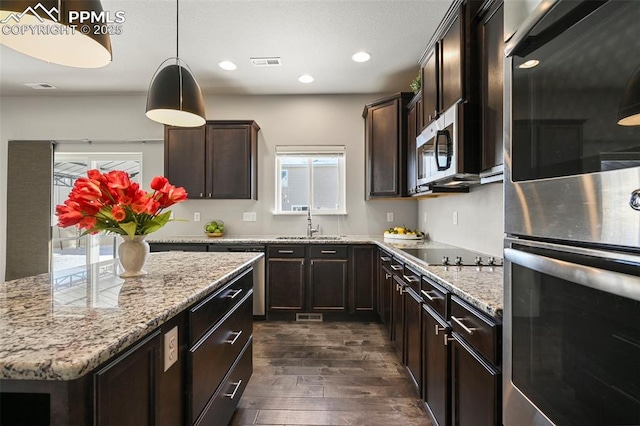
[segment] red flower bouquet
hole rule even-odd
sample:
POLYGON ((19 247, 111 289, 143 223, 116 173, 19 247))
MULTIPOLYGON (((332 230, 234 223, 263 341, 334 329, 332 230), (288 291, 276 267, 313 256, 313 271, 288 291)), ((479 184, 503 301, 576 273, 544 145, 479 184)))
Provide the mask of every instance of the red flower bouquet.
POLYGON ((162 210, 172 205, 187 199, 185 188, 172 186, 165 177, 159 176, 154 177, 151 183, 152 194, 139 187, 139 184, 130 180, 128 173, 121 171, 113 171, 103 174, 96 170, 89 170, 86 178, 78 178, 64 204, 55 206, 58 219, 58 226, 65 227, 76 225, 85 230, 83 234, 104 232, 130 236, 147 234, 157 231, 169 221, 171 212, 162 210))

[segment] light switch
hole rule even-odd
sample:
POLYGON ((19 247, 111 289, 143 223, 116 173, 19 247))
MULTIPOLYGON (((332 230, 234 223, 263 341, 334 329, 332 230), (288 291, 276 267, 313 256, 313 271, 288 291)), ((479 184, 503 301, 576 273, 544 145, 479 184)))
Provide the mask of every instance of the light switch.
POLYGON ((200 220, 200 212, 194 212, 194 222, 199 222, 200 220))
POLYGON ((243 221, 248 221, 255 222, 257 218, 256 216, 256 212, 243 212, 243 221))
POLYGON ((392 212, 387 212, 387 222, 393 222, 394 220, 394 213, 392 212))
POLYGON ((458 225, 458 213, 459 212, 455 211, 453 213, 453 225, 458 225))

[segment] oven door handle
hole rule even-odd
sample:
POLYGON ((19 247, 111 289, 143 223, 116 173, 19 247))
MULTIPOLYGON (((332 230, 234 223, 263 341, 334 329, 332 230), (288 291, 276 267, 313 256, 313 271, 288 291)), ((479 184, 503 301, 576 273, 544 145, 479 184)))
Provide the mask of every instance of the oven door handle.
POLYGON ((435 138, 434 153, 434 157, 438 172, 439 171, 443 171, 449 169, 451 165, 452 155, 452 145, 450 132, 447 130, 438 130, 435 138), (444 166, 440 165, 439 158, 439 143, 442 135, 444 136, 446 141, 446 163, 444 166))
POLYGON ((548 275, 622 297, 640 301, 640 278, 622 273, 560 260, 511 248, 505 248, 505 259, 520 266, 548 275))

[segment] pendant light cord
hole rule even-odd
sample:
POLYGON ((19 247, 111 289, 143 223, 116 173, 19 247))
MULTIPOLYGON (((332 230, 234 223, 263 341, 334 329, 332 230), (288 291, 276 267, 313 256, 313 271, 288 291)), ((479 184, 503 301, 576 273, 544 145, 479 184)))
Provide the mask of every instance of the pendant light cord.
POLYGON ((176 0, 176 57, 179 58, 179 0, 176 0))

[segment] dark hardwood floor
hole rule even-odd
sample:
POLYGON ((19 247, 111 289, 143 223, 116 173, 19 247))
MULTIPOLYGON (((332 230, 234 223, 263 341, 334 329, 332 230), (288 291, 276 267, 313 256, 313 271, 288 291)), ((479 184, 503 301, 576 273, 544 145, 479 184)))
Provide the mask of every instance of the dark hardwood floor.
POLYGON ((397 354, 387 339, 382 325, 373 323, 341 322, 255 322, 254 327, 254 372, 230 425, 342 425, 399 426, 420 425, 431 426, 426 413, 397 354))

